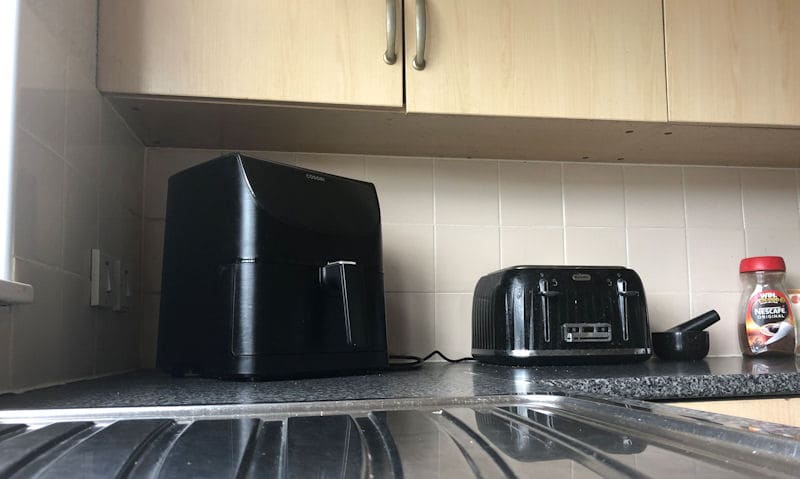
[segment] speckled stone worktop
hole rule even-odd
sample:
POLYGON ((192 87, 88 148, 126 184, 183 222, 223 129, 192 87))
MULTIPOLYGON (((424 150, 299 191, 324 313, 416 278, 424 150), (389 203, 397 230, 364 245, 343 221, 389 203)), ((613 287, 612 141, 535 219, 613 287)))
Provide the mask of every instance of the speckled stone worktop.
POLYGON ((366 375, 309 379, 254 382, 240 382, 198 378, 174 378, 158 371, 142 371, 76 382, 15 394, 0 395, 0 409, 23 409, 264 403, 310 401, 443 397, 525 394, 549 391, 575 391, 609 396, 649 400, 661 400, 793 395, 800 394, 800 365, 793 358, 748 360, 741 358, 709 358, 696 362, 665 362, 655 359, 639 364, 591 366, 556 366, 518 368, 470 363, 453 364, 428 362, 417 370, 386 372, 366 375))

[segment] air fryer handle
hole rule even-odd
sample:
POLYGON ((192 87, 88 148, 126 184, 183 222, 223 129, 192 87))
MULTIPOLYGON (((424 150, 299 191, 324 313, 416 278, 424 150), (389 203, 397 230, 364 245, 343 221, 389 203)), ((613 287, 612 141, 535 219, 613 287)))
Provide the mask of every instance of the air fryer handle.
MULTIPOLYGON (((356 348, 366 344, 365 318, 365 300, 366 296, 364 276, 362 269, 353 261, 334 261, 320 268, 320 278, 323 289, 327 290, 327 298, 325 316, 335 322, 341 321, 340 325, 344 331, 344 337, 347 345, 356 348)), ((334 326, 331 330, 336 330, 335 324, 329 326, 334 326)))

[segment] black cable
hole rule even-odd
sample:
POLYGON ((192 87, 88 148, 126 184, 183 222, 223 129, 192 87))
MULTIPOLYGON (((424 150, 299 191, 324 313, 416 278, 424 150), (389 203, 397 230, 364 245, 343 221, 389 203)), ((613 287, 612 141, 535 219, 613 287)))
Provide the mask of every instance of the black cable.
POLYGON ((471 356, 457 359, 453 359, 449 358, 439 351, 435 350, 429 354, 422 359, 423 362, 427 360, 436 355, 440 356, 444 360, 451 363, 456 363, 475 359, 471 356))
POLYGON ((457 359, 452 359, 437 350, 435 350, 424 357, 420 357, 411 355, 389 355, 390 362, 389 367, 392 370, 407 370, 419 368, 424 362, 437 355, 446 361, 452 363, 457 363, 475 359, 472 357, 465 357, 457 359), (405 362, 391 362, 392 359, 404 361, 405 362))

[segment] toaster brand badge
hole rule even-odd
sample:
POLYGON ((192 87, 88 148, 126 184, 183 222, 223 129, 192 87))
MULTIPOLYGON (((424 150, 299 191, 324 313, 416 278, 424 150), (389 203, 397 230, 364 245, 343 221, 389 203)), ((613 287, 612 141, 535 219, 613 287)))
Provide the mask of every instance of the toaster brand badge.
POLYGON ((589 274, 581 273, 577 273, 572 275, 572 279, 575 281, 591 281, 591 277, 589 274))
POLYGON ((306 173, 305 176, 308 179, 321 182, 325 182, 326 181, 324 177, 317 175, 312 174, 310 173, 306 173))

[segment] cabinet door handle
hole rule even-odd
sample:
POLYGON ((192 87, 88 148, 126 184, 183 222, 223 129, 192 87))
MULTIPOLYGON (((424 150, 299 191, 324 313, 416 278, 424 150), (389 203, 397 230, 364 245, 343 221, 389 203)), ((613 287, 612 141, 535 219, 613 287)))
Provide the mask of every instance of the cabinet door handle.
POLYGON ((383 57, 385 62, 391 66, 395 63, 397 58, 395 41, 396 37, 396 0, 386 0, 386 20, 387 42, 387 47, 383 57))
POLYGON ((426 67, 425 56, 426 32, 427 27, 426 2, 425 0, 416 0, 416 53, 412 63, 413 68, 417 70, 422 70, 426 67))

